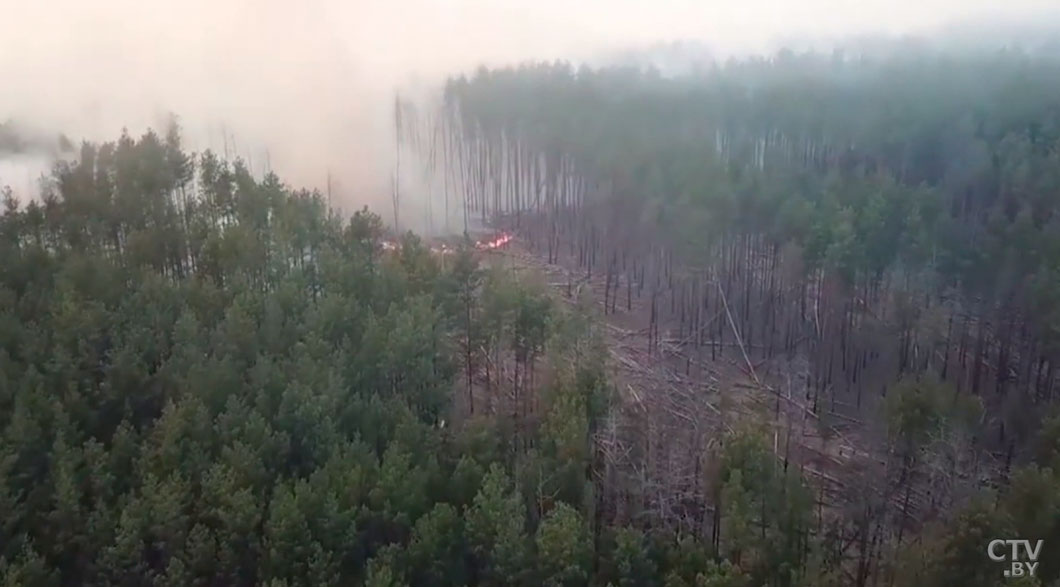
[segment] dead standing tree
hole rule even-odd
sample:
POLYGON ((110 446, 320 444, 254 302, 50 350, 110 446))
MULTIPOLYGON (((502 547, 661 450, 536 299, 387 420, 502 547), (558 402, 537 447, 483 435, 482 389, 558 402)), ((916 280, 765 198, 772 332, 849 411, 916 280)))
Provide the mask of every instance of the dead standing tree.
POLYGON ((391 195, 393 208, 394 228, 395 232, 400 233, 399 214, 400 198, 401 153, 403 142, 403 132, 401 111, 402 107, 399 95, 395 93, 393 110, 395 139, 395 168, 392 180, 392 191, 391 195))

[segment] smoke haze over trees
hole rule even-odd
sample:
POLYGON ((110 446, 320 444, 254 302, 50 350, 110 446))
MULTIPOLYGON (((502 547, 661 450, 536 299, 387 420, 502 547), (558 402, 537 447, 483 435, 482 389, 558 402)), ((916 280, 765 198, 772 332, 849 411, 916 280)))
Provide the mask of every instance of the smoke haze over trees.
MULTIPOLYGON (((257 178, 269 167, 294 183, 325 189, 330 170, 337 201, 351 211, 361 205, 386 203, 392 166, 392 133, 387 122, 394 89, 432 88, 453 72, 532 59, 598 60, 625 49, 685 38, 701 40, 717 57, 767 50, 780 35, 844 37, 866 33, 919 33, 955 19, 981 19, 997 10, 991 1, 926 0, 917 2, 812 0, 799 3, 670 1, 512 2, 401 0, 396 2, 319 0, 292 2, 278 0, 213 2, 205 0, 151 2, 48 0, 12 4, 0 20, 0 121, 12 119, 54 134, 64 133, 72 139, 108 140, 126 126, 135 134, 149 127, 163 128, 171 112, 180 117, 190 149, 242 155, 257 178)), ((1018 19, 1052 7, 1043 0, 1006 2, 1004 13, 1018 19)), ((33 187, 25 170, 9 170, 0 181, 19 188, 33 187)), ((33 179, 45 164, 35 163, 29 174, 33 179)))

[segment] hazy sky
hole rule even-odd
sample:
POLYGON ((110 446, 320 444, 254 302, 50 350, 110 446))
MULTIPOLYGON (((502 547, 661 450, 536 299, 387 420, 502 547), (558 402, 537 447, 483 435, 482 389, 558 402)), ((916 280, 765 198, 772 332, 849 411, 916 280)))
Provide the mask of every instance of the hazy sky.
MULTIPOLYGON (((390 153, 388 105, 394 86, 416 72, 427 82, 453 70, 526 59, 589 55, 594 50, 682 38, 699 38, 724 51, 760 50, 778 36, 830 36, 876 32, 915 32, 955 20, 999 15, 997 0, 277 0, 0 0, 0 120, 12 118, 80 138, 111 139, 126 125, 136 133, 171 111, 183 118, 191 148, 222 148, 221 124, 234 136, 240 153, 262 163, 265 144, 274 168, 292 183, 322 185, 328 168, 359 201, 377 202, 384 191, 390 153)), ((1019 17, 1049 9, 1055 0, 1008 0, 1002 4, 1005 16, 1019 17)))

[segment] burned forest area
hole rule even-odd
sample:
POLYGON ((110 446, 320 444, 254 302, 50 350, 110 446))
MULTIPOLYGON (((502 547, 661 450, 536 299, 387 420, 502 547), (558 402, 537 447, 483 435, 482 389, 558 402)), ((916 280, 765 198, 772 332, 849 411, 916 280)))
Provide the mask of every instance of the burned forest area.
POLYGON ((41 181, 41 196, 26 199, 6 188, 0 236, 0 575, 5 585, 564 585, 706 587, 1057 585, 1060 575, 1060 236, 1060 59, 1044 53, 944 51, 902 45, 886 52, 776 53, 669 77, 647 68, 531 63, 449 78, 439 100, 393 97, 394 168, 387 207, 343 215, 321 192, 292 188, 271 172, 257 177, 243 160, 186 151, 178 125, 105 143, 88 143, 41 181), (1011 578, 987 548, 994 539, 1038 542, 1032 574, 1011 578))

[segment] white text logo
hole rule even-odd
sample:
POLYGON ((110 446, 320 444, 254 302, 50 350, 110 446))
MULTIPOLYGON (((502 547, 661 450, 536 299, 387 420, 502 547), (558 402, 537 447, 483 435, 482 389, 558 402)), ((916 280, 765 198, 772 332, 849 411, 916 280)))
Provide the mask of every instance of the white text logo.
POLYGON ((1010 561, 1010 566, 1002 572, 1005 577, 1012 577, 1033 576, 1039 564, 1037 560, 1042 548, 1043 540, 1037 540, 1032 548, 1031 540, 1009 540, 995 539, 988 544, 987 553, 991 560, 999 562, 1010 561))

